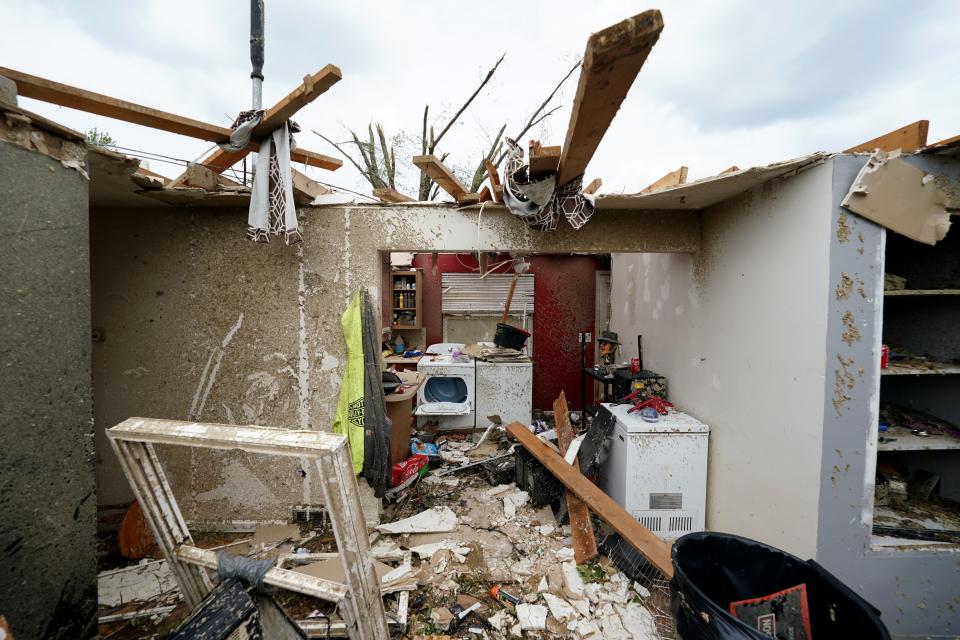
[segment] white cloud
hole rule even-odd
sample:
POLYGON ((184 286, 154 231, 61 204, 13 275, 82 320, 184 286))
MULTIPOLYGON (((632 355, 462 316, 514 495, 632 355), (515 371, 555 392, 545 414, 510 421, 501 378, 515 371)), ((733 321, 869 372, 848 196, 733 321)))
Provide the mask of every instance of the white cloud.
MULTIPOLYGON (((875 2, 774 3, 743 0, 721 3, 700 0, 661 3, 666 29, 586 173, 604 178, 605 189, 635 191, 684 163, 693 180, 735 164, 744 167, 823 150, 838 150, 920 118, 931 119, 931 141, 960 133, 959 41, 955 36, 960 10, 954 2, 931 2, 909 7, 875 2)), ((345 79, 299 114, 301 147, 335 154, 311 129, 342 139, 347 126, 363 131, 371 120, 382 122, 388 132, 419 136, 424 103, 435 117, 453 113, 503 51, 508 55, 493 81, 440 145, 455 166, 473 168, 501 123, 514 132, 583 50, 587 35, 647 7, 619 2, 487 2, 477 5, 430 0, 413 3, 267 0, 267 56, 264 104, 278 100, 305 75, 330 62, 342 68, 345 79)), ((0 0, 6 25, 0 51, 2 65, 191 117, 226 125, 250 100, 246 2, 166 0, 75 2, 0 0)), ((124 146, 187 159, 198 158, 209 144, 24 99, 23 105, 78 129, 105 128, 124 146)), ((563 107, 535 133, 549 143, 561 144, 576 83, 574 75, 558 98, 563 107)), ((356 171, 348 164, 335 173, 309 170, 317 179, 368 192, 356 171)), ((409 164, 402 176, 410 193, 417 173, 409 164)), ((177 174, 177 166, 151 163, 153 169, 169 175, 177 174)), ((403 150, 408 157, 419 150, 413 145, 403 150)))

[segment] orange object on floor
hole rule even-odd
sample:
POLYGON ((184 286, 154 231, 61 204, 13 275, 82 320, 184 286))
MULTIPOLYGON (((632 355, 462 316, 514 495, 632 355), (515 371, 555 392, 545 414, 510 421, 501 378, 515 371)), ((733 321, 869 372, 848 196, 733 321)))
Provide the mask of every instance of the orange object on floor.
POLYGON ((148 523, 138 502, 134 501, 128 509, 121 524, 118 538, 119 550, 122 556, 131 560, 138 560, 148 557, 159 558, 159 549, 148 523))

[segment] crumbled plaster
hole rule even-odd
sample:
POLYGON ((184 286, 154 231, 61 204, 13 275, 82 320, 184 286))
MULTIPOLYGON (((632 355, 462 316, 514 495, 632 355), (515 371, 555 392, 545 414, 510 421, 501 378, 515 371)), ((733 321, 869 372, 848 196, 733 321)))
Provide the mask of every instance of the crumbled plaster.
POLYGON ((844 330, 841 338, 848 346, 852 346, 854 343, 859 341, 861 337, 860 330, 857 326, 852 312, 848 310, 843 314, 842 319, 844 330))

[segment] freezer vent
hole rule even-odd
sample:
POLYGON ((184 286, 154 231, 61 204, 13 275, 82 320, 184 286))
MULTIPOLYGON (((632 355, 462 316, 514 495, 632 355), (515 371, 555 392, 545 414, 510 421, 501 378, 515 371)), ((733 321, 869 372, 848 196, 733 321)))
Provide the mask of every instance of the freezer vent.
POLYGON ((662 529, 662 522, 663 518, 659 516, 644 515, 639 517, 638 520, 643 526, 653 532, 660 532, 662 529))
POLYGON ((649 499, 649 509, 654 510, 673 510, 682 509, 682 503, 683 493, 651 493, 649 499))
POLYGON ((685 533, 693 530, 693 518, 690 516, 674 516, 669 518, 669 531, 673 533, 685 533))

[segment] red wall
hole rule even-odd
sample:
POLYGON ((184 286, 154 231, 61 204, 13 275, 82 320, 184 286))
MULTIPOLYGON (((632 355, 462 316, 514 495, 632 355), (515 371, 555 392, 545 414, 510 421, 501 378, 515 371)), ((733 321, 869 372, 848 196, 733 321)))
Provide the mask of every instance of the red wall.
MULTIPOLYGON (((546 255, 529 257, 530 273, 535 274, 534 354, 534 373, 533 402, 535 408, 549 410, 562 389, 572 409, 578 410, 581 404, 580 352, 577 332, 597 333, 594 326, 596 271, 606 269, 598 258, 591 256, 546 255)), ((429 345, 442 341, 441 289, 440 282, 442 273, 479 271, 476 254, 439 254, 437 272, 434 276, 431 254, 416 254, 413 266, 423 269, 423 321, 429 345)), ((593 343, 587 345, 587 365, 593 365, 593 343)), ((505 255, 488 260, 490 265, 510 258, 505 255)), ((509 265, 503 265, 496 272, 511 273, 509 265)), ((588 398, 592 401, 592 385, 588 385, 588 398)))

